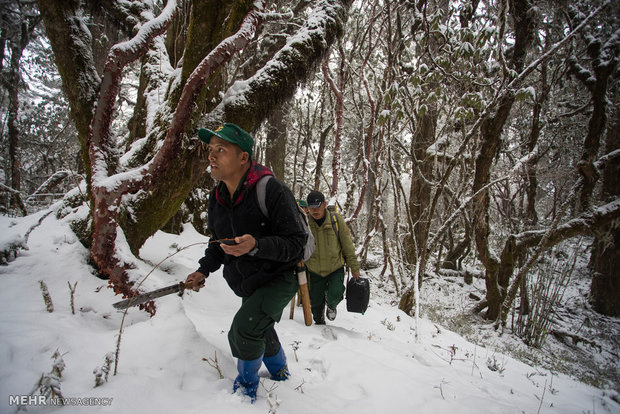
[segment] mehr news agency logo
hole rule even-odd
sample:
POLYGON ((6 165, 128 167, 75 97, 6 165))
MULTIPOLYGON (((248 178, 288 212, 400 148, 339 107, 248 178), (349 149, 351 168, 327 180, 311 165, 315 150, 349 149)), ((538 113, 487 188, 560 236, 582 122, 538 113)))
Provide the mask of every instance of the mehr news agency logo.
POLYGON ((31 406, 111 406, 114 398, 108 397, 47 397, 43 395, 9 395, 8 402, 10 406, 26 407, 31 406))

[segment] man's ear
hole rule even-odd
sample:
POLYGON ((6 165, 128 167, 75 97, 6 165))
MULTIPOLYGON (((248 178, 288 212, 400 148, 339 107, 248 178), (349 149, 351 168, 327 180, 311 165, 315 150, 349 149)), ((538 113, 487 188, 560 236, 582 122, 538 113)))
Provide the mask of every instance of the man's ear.
POLYGON ((250 157, 249 158, 249 153, 244 151, 244 152, 241 153, 242 156, 241 159, 242 162, 248 162, 250 157))

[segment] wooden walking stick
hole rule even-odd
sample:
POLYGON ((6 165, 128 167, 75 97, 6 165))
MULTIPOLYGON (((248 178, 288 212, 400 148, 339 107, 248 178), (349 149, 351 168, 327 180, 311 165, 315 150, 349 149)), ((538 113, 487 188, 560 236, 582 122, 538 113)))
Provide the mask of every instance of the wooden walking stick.
POLYGON ((308 326, 312 325, 312 317, 309 294, 306 268, 303 259, 297 266, 296 271, 298 278, 299 285, 299 289, 303 311, 304 317, 305 325, 308 326))
POLYGON ((294 314, 296 298, 299 294, 298 292, 291 300, 290 309, 290 315, 289 319, 293 319, 294 318, 294 314))

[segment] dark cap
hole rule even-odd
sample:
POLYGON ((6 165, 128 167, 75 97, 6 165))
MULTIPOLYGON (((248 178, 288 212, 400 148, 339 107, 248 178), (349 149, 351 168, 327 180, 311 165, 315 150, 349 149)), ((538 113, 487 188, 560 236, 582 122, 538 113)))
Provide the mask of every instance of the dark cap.
POLYGON ((213 131, 203 128, 199 129, 198 133, 199 139, 208 144, 214 135, 226 141, 239 146, 243 151, 248 152, 251 158, 254 144, 253 138, 243 129, 235 124, 227 123, 213 131))
POLYGON ((308 194, 307 199, 306 198, 309 207, 313 207, 314 208, 318 207, 325 201, 325 197, 324 196, 321 192, 317 191, 312 191, 308 194))

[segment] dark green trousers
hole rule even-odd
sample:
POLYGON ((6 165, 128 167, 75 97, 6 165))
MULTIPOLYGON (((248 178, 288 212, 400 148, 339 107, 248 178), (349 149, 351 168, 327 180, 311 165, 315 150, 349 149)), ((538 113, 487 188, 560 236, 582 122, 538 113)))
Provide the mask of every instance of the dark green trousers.
POLYGON ((274 328, 275 323, 280 321, 283 309, 287 306, 299 287, 296 275, 292 271, 290 274, 280 275, 273 280, 257 289, 251 296, 242 299, 242 305, 234 317, 228 335, 229 342, 233 356, 243 360, 253 360, 258 358, 262 355, 269 356, 275 355, 280 350, 280 343, 274 328))
POLYGON ((344 280, 345 273, 343 267, 324 277, 308 269, 310 279, 309 284, 309 293, 311 305, 311 310, 315 321, 323 319, 322 315, 325 307, 325 302, 330 308, 335 309, 339 303, 343 300, 345 291, 344 280))

